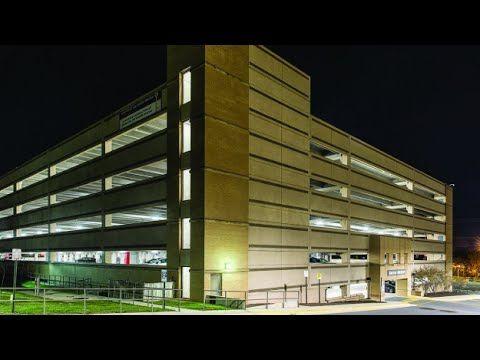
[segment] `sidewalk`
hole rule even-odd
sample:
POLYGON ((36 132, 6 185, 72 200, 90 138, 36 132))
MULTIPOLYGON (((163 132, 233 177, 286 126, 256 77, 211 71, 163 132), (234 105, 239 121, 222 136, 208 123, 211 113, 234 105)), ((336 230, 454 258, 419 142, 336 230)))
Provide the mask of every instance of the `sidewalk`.
MULTIPOLYGON (((391 310, 422 307, 427 304, 436 304, 439 306, 445 304, 475 300, 480 301, 480 295, 456 295, 454 296, 431 298, 427 297, 411 296, 407 298, 397 299, 395 301, 379 303, 359 303, 312 306, 300 306, 297 308, 284 308, 279 307, 267 309, 265 307, 249 308, 246 310, 240 310, 198 311, 182 309, 182 312, 162 313, 153 313, 156 315, 334 315, 363 313, 371 311, 391 310)), ((151 315, 146 312, 145 315, 151 315)))

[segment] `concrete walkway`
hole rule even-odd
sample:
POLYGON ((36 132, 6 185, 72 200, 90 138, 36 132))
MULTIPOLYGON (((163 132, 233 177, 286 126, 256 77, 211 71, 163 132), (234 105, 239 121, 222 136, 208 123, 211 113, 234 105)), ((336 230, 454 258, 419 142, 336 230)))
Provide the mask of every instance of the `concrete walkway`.
MULTIPOLYGON (((156 315, 456 315, 480 315, 480 295, 459 295, 457 296, 452 296, 433 298, 429 298, 413 296, 406 298, 396 298, 392 301, 381 303, 356 303, 331 305, 311 306, 301 306, 297 308, 278 309, 270 309, 250 308, 246 310, 210 311, 205 311, 183 310, 180 312, 153 313, 156 315)), ((126 315, 135 315, 133 314, 123 314, 126 315)), ((147 313, 144 315, 152 315, 147 313)))

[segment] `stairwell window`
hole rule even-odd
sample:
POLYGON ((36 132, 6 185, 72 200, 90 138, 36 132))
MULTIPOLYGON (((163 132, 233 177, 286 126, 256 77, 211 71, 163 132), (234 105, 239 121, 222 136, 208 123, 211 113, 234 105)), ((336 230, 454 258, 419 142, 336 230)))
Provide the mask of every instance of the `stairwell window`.
POLYGON ((190 180, 191 178, 190 169, 186 169, 182 171, 181 181, 182 179, 182 201, 190 200, 191 196, 190 180))
POLYGON ((190 218, 183 218, 182 221, 182 249, 190 249, 190 243, 191 239, 190 234, 190 218))
POLYGON ((183 105, 190 102, 191 100, 191 73, 189 69, 186 69, 180 73, 179 79, 180 81, 180 105, 183 105))
POLYGON ((191 151, 191 124, 190 120, 189 120, 182 122, 182 153, 185 153, 191 151))

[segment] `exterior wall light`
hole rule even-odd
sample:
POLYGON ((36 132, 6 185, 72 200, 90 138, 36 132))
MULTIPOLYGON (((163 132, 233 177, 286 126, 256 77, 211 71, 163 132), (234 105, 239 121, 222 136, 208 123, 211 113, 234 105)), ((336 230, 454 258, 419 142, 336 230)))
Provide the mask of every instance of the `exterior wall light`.
POLYGON ((225 270, 231 270, 232 268, 231 263, 229 262, 225 262, 224 265, 225 270))

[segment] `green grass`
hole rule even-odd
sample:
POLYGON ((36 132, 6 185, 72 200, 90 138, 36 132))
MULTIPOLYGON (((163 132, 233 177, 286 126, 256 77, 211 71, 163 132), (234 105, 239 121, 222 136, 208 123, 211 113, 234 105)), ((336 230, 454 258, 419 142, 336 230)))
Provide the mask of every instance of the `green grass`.
MULTIPOLYGON (((151 312, 152 307, 130 304, 126 302, 128 301, 123 299, 121 309, 118 299, 113 300, 87 300, 87 314, 122 313, 151 312)), ((17 314, 26 314, 39 315, 43 314, 43 300, 42 296, 35 296, 32 291, 26 294, 25 290, 17 290, 16 295, 17 302, 15 306, 17 314)), ((84 310, 84 303, 81 299, 72 301, 48 300, 45 302, 46 314, 83 314, 84 310)), ((180 304, 181 309, 195 310, 199 311, 232 310, 220 304, 212 304, 181 299, 180 304)), ((0 292, 0 314, 11 314, 11 303, 10 301, 11 291, 5 292, 0 292)), ((167 309, 163 310, 163 301, 154 301, 153 304, 161 306, 152 308, 154 312, 170 311, 179 307, 179 303, 177 299, 168 299, 164 301, 167 309)), ((31 289, 30 284, 25 284, 27 289, 31 289)))
MULTIPOLYGON (((203 304, 203 302, 199 302, 188 300, 181 299, 180 304, 180 308, 191 310, 200 310, 198 311, 206 310, 210 311, 211 310, 232 310, 229 308, 224 307, 226 306, 215 304, 203 304)), ((178 308, 179 304, 178 300, 169 299, 165 301, 165 305, 169 307, 178 308)), ((154 304, 163 305, 163 301, 155 301, 154 304)))
MULTIPOLYGON (((125 313, 152 312, 152 308, 144 306, 130 304, 123 300, 121 306, 118 300, 113 301, 105 300, 87 300, 86 314, 125 313)), ((32 295, 16 292, 16 299, 21 301, 16 302, 15 307, 15 314, 39 315, 43 314, 43 298, 32 295)), ((83 300, 69 301, 47 300, 45 304, 46 314, 84 314, 84 304, 83 300)), ((8 300, 0 302, 0 314, 11 314, 11 309, 10 296, 11 292, 0 292, 0 300, 8 300)), ((154 307, 153 312, 171 311, 171 310, 154 307)))
MULTIPOLYGON (((35 287, 35 281, 33 280, 29 280, 24 282, 21 284, 21 287, 28 289, 34 289, 35 287)), ((44 284, 40 284, 40 288, 48 288, 48 286, 44 284)))

